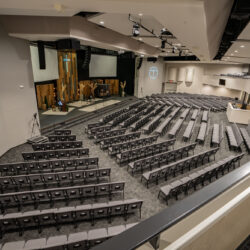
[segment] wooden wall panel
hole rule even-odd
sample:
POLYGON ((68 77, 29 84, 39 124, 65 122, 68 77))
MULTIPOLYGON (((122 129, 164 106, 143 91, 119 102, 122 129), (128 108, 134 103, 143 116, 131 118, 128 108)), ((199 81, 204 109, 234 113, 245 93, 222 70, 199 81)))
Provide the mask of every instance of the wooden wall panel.
POLYGON ((66 103, 75 101, 79 100, 79 86, 77 72, 77 61, 76 52, 74 51, 58 51, 59 76, 59 80, 58 78, 57 83, 58 98, 65 101, 66 103))
POLYGON ((50 84, 36 85, 37 101, 39 110, 40 109, 42 109, 42 104, 45 104, 45 96, 46 96, 49 108, 50 107, 54 104, 55 101, 54 96, 54 84, 52 83, 50 84))

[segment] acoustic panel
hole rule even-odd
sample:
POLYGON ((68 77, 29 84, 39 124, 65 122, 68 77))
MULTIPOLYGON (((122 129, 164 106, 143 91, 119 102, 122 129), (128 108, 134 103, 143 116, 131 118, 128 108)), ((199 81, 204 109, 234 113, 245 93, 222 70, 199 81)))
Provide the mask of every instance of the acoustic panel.
POLYGON ((184 81, 189 82, 193 82, 194 72, 194 68, 187 68, 186 71, 186 80, 184 81))

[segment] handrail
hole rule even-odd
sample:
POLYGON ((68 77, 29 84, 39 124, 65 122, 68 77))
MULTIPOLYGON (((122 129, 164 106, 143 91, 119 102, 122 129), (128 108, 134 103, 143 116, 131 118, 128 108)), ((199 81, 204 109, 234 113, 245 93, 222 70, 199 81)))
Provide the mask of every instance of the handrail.
POLYGON ((200 190, 196 192, 182 200, 165 209, 159 213, 145 220, 131 228, 116 236, 92 248, 94 250, 131 250, 136 248, 151 240, 158 235, 203 206, 249 175, 250 173, 250 160, 249 162, 229 173, 211 184, 206 186, 200 190))

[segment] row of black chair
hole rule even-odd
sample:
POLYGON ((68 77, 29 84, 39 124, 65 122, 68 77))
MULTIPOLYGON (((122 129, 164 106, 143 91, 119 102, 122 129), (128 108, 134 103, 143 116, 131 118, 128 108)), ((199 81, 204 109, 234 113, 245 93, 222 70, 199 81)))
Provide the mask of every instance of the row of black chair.
POLYGON ((96 184, 88 185, 84 185, 65 187, 61 187, 46 189, 19 192, 0 194, 0 207, 3 214, 6 209, 13 207, 17 207, 20 212, 22 206, 27 205, 31 205, 33 204, 36 209, 41 203, 49 203, 51 207, 53 206, 56 201, 65 201, 67 206, 70 200, 75 199, 80 200, 82 203, 84 199, 91 198, 96 198, 99 196, 109 196, 110 200, 112 198, 112 194, 117 193, 122 193, 124 198, 124 190, 125 182, 110 182, 108 183, 96 184))
POLYGON ((152 136, 144 138, 143 138, 130 141, 116 144, 112 144, 108 149, 109 156, 110 155, 115 155, 121 152, 122 151, 133 149, 133 148, 145 146, 157 141, 158 136, 152 136))
POLYGON ((56 129, 55 131, 54 129, 54 134, 57 135, 71 135, 71 130, 67 129, 56 129))
POLYGON ((48 138, 49 142, 64 141, 76 141, 76 135, 49 135, 48 138))
POLYGON ((112 127, 111 125, 106 125, 102 126, 94 127, 92 128, 87 130, 86 133, 87 133, 89 138, 91 138, 97 133, 105 132, 106 131, 110 131, 112 127))
POLYGON ((90 157, 92 158, 80 158, 72 159, 50 160, 40 161, 20 162, 10 163, 0 164, 0 172, 2 176, 7 175, 29 174, 36 173, 52 172, 59 171, 75 170, 82 169, 87 169, 98 168, 98 166, 99 158, 95 157, 90 157))
POLYGON ((135 133, 130 133, 122 135, 106 138, 101 141, 100 145, 101 149, 106 149, 113 144, 124 142, 125 142, 136 139, 136 138, 140 138, 141 132, 133 132, 135 133))
POLYGON ((249 153, 250 153, 250 132, 247 132, 249 131, 245 128, 240 128, 240 131, 246 146, 249 153))
POLYGON ((98 143, 104 139, 110 137, 118 136, 121 135, 125 134, 126 130, 127 129, 114 129, 116 130, 112 130, 104 132, 98 133, 94 135, 95 142, 98 143))
POLYGON ((211 146, 215 146, 214 145, 218 147, 219 145, 220 147, 220 144, 224 137, 224 129, 223 124, 214 124, 212 129, 211 146))
POLYGON ((135 131, 139 129, 148 122, 150 121, 150 119, 154 114, 154 107, 152 104, 150 107, 150 112, 146 115, 140 119, 134 124, 133 123, 130 127, 130 129, 133 131, 135 131))
POLYGON ((87 148, 78 148, 74 149, 68 149, 54 150, 40 151, 30 152, 26 152, 22 153, 23 159, 27 161, 32 160, 40 160, 58 158, 73 157, 77 157, 88 156, 89 154, 89 149, 87 148))
POLYGON ((108 123, 111 124, 109 125, 116 126, 122 122, 126 120, 132 115, 136 112, 135 111, 133 108, 132 110, 130 110, 126 112, 121 114, 117 117, 108 123))
POLYGON ((160 125, 155 131, 155 133, 162 136, 163 135, 170 124, 170 123, 176 116, 180 110, 182 108, 178 107, 170 113, 167 117, 160 125))
POLYGON ((140 119, 140 118, 144 113, 145 112, 144 109, 139 112, 135 114, 128 119, 121 123, 120 126, 124 128, 126 128, 134 123, 140 119))
POLYGON ((5 243, 2 248, 1 244, 0 247, 3 250, 11 250, 15 249, 22 250, 40 249, 53 250, 87 250, 97 245, 114 236, 119 234, 128 229, 136 225, 138 223, 130 223, 132 224, 120 225, 114 226, 106 228, 100 228, 94 229, 87 231, 83 231, 75 233, 71 233, 68 235, 51 236, 47 238, 49 239, 43 238, 33 239, 25 241, 23 240, 5 243))
POLYGON ((78 183, 82 185, 83 184, 89 181, 94 180, 98 182, 102 178, 108 177, 109 182, 110 178, 111 168, 98 168, 100 169, 86 170, 67 171, 63 172, 45 173, 38 174, 20 175, 0 177, 0 187, 1 193, 11 190, 19 191, 23 189, 27 189, 28 188, 32 190, 42 188, 40 187, 46 188, 55 185, 61 186, 70 185, 75 185, 78 183))
POLYGON ((85 129, 85 133, 89 134, 88 133, 88 131, 89 131, 93 128, 102 126, 104 124, 100 122, 94 122, 96 123, 92 123, 88 124, 86 128, 85 129))
POLYGON ((196 140, 196 141, 200 143, 204 143, 208 132, 208 123, 206 122, 201 122, 201 123, 198 134, 196 140))
POLYGON ((143 173, 144 170, 149 168, 151 170, 156 167, 158 168, 163 165, 165 165, 172 161, 176 161, 179 158, 183 158, 183 156, 188 156, 190 151, 193 151, 193 155, 196 144, 197 143, 193 143, 173 150, 158 154, 145 158, 132 162, 128 164, 128 171, 130 168, 133 176, 134 172, 139 172, 143 173))
POLYGON ((198 118, 200 111, 200 109, 194 109, 193 114, 192 112, 191 120, 196 120, 198 118))
POLYGON ((169 164, 161 167, 158 169, 147 172, 142 175, 141 181, 145 181, 146 183, 147 189, 149 184, 150 183, 154 182, 157 184, 160 179, 164 179, 166 180, 171 176, 176 176, 176 173, 183 173, 186 168, 189 172, 193 166, 197 168, 199 163, 204 164, 206 158, 209 162, 210 160, 210 156, 214 155, 214 161, 215 159, 215 155, 219 148, 214 148, 216 149, 211 149, 204 152, 199 153, 169 164))
POLYGON ((188 141, 191 137, 193 132, 194 127, 195 127, 196 120, 190 120, 185 130, 183 135, 183 139, 184 141, 188 141))
POLYGON ((236 150, 241 150, 241 148, 240 147, 243 142, 243 139, 240 133, 239 129, 235 123, 231 126, 226 126, 226 132, 228 139, 230 151, 231 149, 236 150))
POLYGON ((82 141, 68 141, 64 142, 54 142, 38 143, 32 144, 32 147, 34 151, 49 150, 65 149, 74 148, 81 148, 83 144, 82 141))
POLYGON ((167 151, 171 145, 173 148, 174 142, 175 144, 175 139, 170 139, 172 140, 167 140, 159 143, 153 144, 139 148, 125 151, 123 151, 119 154, 116 155, 117 162, 120 164, 127 162, 133 161, 138 159, 143 158, 148 156, 157 154, 163 152, 167 151))
POLYGON ((69 207, 53 208, 55 209, 38 210, 0 215, 0 237, 9 232, 19 232, 20 237, 26 229, 37 228, 40 234, 43 227, 54 226, 59 230, 61 225, 70 223, 74 225, 75 229, 80 221, 91 221, 92 226, 97 219, 107 218, 110 223, 113 216, 123 216, 126 221, 128 215, 133 214, 138 211, 141 218, 141 209, 143 201, 135 199, 130 200, 121 200, 102 203, 91 204, 87 205, 81 205, 69 207))
POLYGON ((240 162, 240 159, 245 155, 243 154, 235 156, 234 156, 230 156, 211 165, 180 179, 173 182, 165 186, 161 187, 160 192, 159 190, 158 198, 163 197, 168 205, 168 200, 173 197, 177 198, 178 200, 178 195, 183 192, 184 192, 186 196, 188 194, 188 190, 193 187, 195 191, 196 190, 196 186, 200 184, 204 185, 205 181, 209 180, 210 184, 214 176, 217 180, 218 179, 218 175, 220 172, 224 175, 225 170, 229 171, 231 166, 233 165, 235 169, 235 164, 237 161, 240 162))

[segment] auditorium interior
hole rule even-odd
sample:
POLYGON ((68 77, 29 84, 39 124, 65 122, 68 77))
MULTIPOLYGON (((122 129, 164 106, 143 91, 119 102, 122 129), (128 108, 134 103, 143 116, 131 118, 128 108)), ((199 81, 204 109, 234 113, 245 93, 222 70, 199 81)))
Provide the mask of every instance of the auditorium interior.
POLYGON ((61 250, 173 250, 177 249, 192 250, 250 250, 250 14, 250 2, 245 0, 90 0, 9 0, 0 2, 0 217, 0 250, 25 250, 38 249, 61 250))

